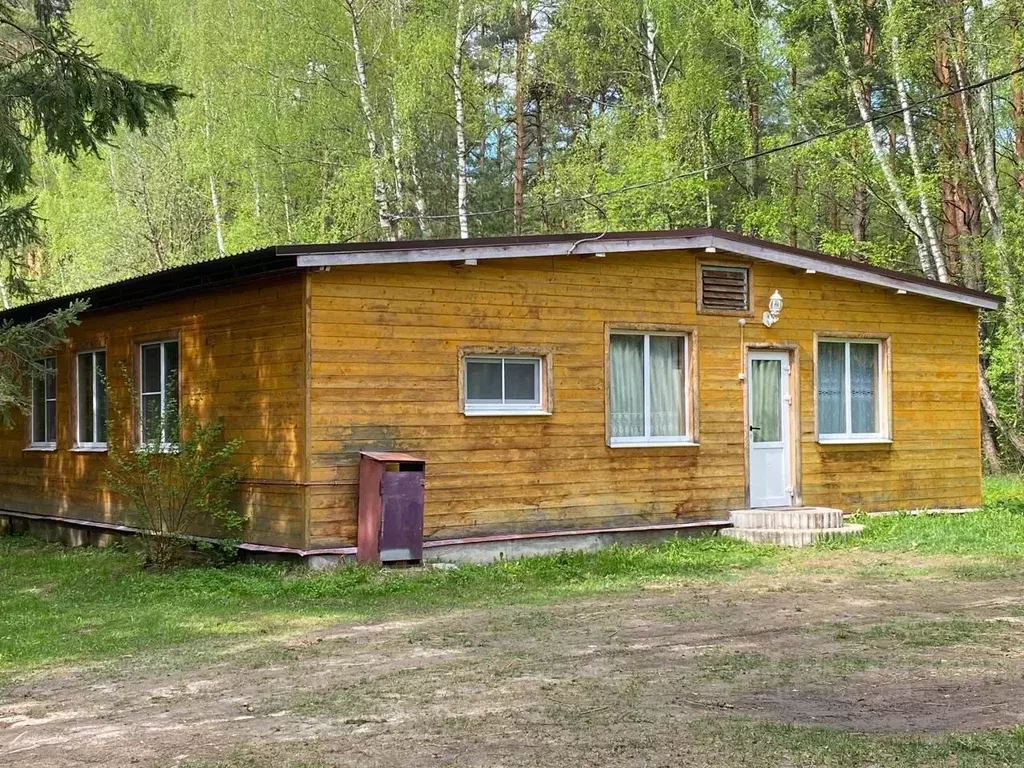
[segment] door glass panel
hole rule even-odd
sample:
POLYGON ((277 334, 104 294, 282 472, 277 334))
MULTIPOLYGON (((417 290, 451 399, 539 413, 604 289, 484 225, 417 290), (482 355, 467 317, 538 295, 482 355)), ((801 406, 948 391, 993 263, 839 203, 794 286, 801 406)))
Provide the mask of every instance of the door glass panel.
POLYGON ((611 434, 612 438, 643 437, 645 433, 644 414, 644 381, 643 377, 644 337, 640 335, 611 335, 610 340, 610 406, 611 434))
POLYGON ((682 339, 678 337, 651 335, 650 340, 651 414, 651 435, 660 437, 685 435, 685 430, 682 403, 683 370, 682 339))
POLYGON ((756 443, 771 442, 780 442, 782 438, 782 414, 781 391, 782 361, 775 359, 753 359, 751 363, 751 427, 752 441, 756 443))
POLYGON ((876 432, 877 372, 878 344, 850 343, 851 416, 852 432, 856 434, 870 434, 876 432))
POLYGON ((846 433, 845 402, 845 344, 841 342, 820 342, 818 346, 818 382, 818 407, 819 433, 827 435, 846 433))

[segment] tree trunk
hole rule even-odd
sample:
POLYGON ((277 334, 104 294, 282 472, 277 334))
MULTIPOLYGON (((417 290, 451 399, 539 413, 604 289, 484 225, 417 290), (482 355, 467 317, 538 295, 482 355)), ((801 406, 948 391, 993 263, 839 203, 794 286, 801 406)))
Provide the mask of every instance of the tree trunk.
POLYGON ((531 22, 529 9, 525 7, 528 0, 516 0, 516 21, 517 31, 515 49, 515 149, 513 176, 513 204, 514 230, 516 235, 522 234, 524 205, 525 181, 525 78, 526 51, 531 22))
POLYGON ((374 124, 374 113, 369 99, 367 78, 360 41, 359 28, 359 16, 354 5, 354 0, 345 0, 351 23, 353 43, 354 64, 359 97, 359 102, 365 124, 366 136, 373 179, 373 196, 377 210, 379 227, 384 237, 389 240, 397 239, 397 227, 389 205, 383 173, 381 152, 374 124))
POLYGON ((915 244, 921 269, 927 277, 935 278, 936 274, 930 254, 925 234, 916 214, 910 209, 905 195, 896 177, 886 148, 879 137, 872 114, 872 109, 864 94, 863 86, 859 83, 847 49, 841 21, 835 0, 826 0, 835 35, 841 62, 867 135, 872 152, 893 198, 894 206, 905 224, 915 237, 915 244))
MULTIPOLYGON (((391 155, 392 161, 394 198, 396 211, 400 217, 404 216, 405 185, 402 165, 401 132, 398 116, 398 108, 394 85, 392 87, 390 95, 391 106, 389 118, 391 130, 391 155)), ((396 224, 398 237, 402 237, 402 217, 396 224)))
POLYGON ((644 0, 642 8, 644 33, 644 55, 646 60, 651 92, 651 102, 656 124, 657 137, 661 139, 664 135, 664 119, 661 107, 661 85, 658 73, 657 54, 657 28, 650 0, 644 0))
POLYGON ((427 207, 417 162, 415 155, 410 157, 410 178, 412 183, 414 196, 414 204, 416 211, 418 225, 421 237, 426 238, 431 238, 431 229, 427 212, 427 207))
POLYGON ((209 179, 211 201, 214 217, 216 236, 218 248, 218 255, 222 257, 226 255, 225 243, 223 229, 223 222, 222 218, 219 198, 214 177, 210 174, 209 179))
MULTIPOLYGON (((931 259, 935 269, 935 276, 942 282, 949 282, 949 275, 945 258, 940 246, 932 213, 928 202, 924 179, 924 173, 911 112, 907 86, 902 70, 900 41, 898 35, 890 34, 891 64, 902 114, 906 139, 913 173, 920 212, 920 217, 926 237, 931 259)), ((886 0, 887 11, 893 13, 892 0, 886 0)))
MULTIPOLYGON (((468 168, 462 81, 463 49, 466 34, 464 27, 465 0, 458 0, 457 7, 455 31, 455 49, 452 72, 455 108, 457 167, 457 204, 460 238, 465 239, 469 237, 468 213, 468 168)), ((518 75, 517 77, 517 99, 519 95, 518 75)))

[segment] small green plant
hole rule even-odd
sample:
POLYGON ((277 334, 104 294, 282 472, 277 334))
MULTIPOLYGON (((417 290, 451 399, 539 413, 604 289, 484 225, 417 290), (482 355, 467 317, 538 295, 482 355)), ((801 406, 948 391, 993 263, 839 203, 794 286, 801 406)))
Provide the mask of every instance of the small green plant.
MULTIPOLYGON (((222 419, 201 420, 193 404, 180 407, 174 398, 168 398, 161 412, 142 412, 137 396, 131 394, 132 407, 129 415, 115 408, 113 428, 118 437, 111 442, 105 476, 112 491, 124 499, 133 522, 141 530, 147 565, 162 568, 178 563, 185 553, 196 547, 210 546, 197 533, 227 540, 235 539, 248 521, 232 502, 241 472, 232 461, 242 443, 239 439, 224 441, 222 419), (146 434, 163 436, 158 440, 144 441, 139 437, 146 434), (147 422, 140 430, 135 415, 147 422)), ((127 391, 134 394, 134 388, 128 385, 127 391)))

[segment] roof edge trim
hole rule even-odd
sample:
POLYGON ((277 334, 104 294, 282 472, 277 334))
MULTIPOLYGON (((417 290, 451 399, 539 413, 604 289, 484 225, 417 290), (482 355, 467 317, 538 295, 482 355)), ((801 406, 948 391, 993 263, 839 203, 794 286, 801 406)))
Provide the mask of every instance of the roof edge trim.
POLYGON ((585 236, 575 241, 564 240, 484 245, 456 245, 383 248, 378 246, 363 250, 351 249, 332 251, 303 252, 296 247, 297 266, 308 268, 367 265, 478 261, 503 259, 650 251, 683 250, 714 248, 755 259, 841 278, 985 309, 998 309, 1004 301, 1000 297, 878 268, 864 266, 854 262, 739 236, 731 237, 726 233, 707 232, 698 234, 663 235, 585 236))

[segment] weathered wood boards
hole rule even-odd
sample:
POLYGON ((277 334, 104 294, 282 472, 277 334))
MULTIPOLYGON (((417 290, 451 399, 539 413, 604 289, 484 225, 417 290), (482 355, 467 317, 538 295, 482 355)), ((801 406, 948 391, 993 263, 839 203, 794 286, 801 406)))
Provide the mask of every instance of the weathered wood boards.
POLYGON ((22 423, 0 433, 0 508, 85 519, 126 522, 124 513, 103 483, 106 453, 74 452, 74 356, 82 350, 105 347, 112 408, 127 409, 126 374, 132 369, 135 346, 141 341, 177 338, 180 344, 182 394, 206 417, 224 417, 226 439, 240 437, 244 442, 238 457, 245 479, 239 499, 253 518, 247 539, 284 546, 302 546, 305 536, 302 477, 305 350, 302 306, 303 278, 297 275, 277 277, 153 305, 132 311, 87 313, 81 326, 70 330, 70 343, 56 351, 58 369, 58 448, 55 452, 24 451, 26 428, 22 423))
POLYGON ((977 397, 977 309, 763 261, 745 262, 718 251, 714 262, 751 264, 752 317, 696 312, 697 260, 704 251, 608 253, 600 260, 563 256, 481 260, 477 266, 457 269, 446 263, 363 264, 278 275, 130 310, 89 313, 58 356, 58 451, 26 453, 24 425, 0 434, 0 508, 121 522, 124 513, 103 486, 104 454, 73 452, 73 354, 100 345, 107 349, 113 401, 126 402, 121 366, 130 365, 136 343, 175 335, 181 342, 182 388, 207 416, 223 416, 228 437, 242 437, 243 502, 253 517, 248 541, 303 548, 355 544, 359 450, 398 450, 427 459, 425 532, 429 538, 712 520, 746 504, 746 428, 744 412, 744 348, 761 343, 794 350, 798 383, 794 398, 798 494, 803 504, 874 510, 908 507, 967 507, 980 503, 980 445, 977 397), (653 326, 692 329, 693 418, 698 446, 608 448, 605 374, 608 329, 653 326), (886 336, 891 370, 891 444, 822 445, 814 432, 814 334, 886 336), (541 349, 549 356, 550 415, 465 416, 460 401, 460 349, 541 349), (785 300, 780 322, 767 330, 757 320, 775 289, 785 300))
POLYGON ((312 546, 354 541, 356 458, 361 449, 399 449, 427 458, 426 531, 432 537, 718 519, 730 508, 745 506, 745 439, 741 350, 745 343, 774 343, 798 347, 800 487, 803 503, 869 510, 907 506, 960 507, 980 502, 979 415, 977 405, 977 312, 973 308, 761 262, 753 263, 754 309, 759 315, 774 289, 786 298, 781 321, 770 330, 753 321, 741 328, 737 317, 696 314, 696 259, 693 252, 612 254, 599 261, 568 257, 483 261, 476 267, 457 270, 446 264, 409 264, 343 267, 311 276, 310 478, 321 485, 310 488, 310 542, 312 546), (605 323, 627 325, 641 323, 696 327, 699 447, 610 448, 605 444, 605 323), (819 445, 814 431, 813 333, 872 333, 891 336, 893 443, 871 445, 819 445), (459 412, 459 346, 547 347, 553 350, 553 410, 550 416, 467 417, 459 412))

